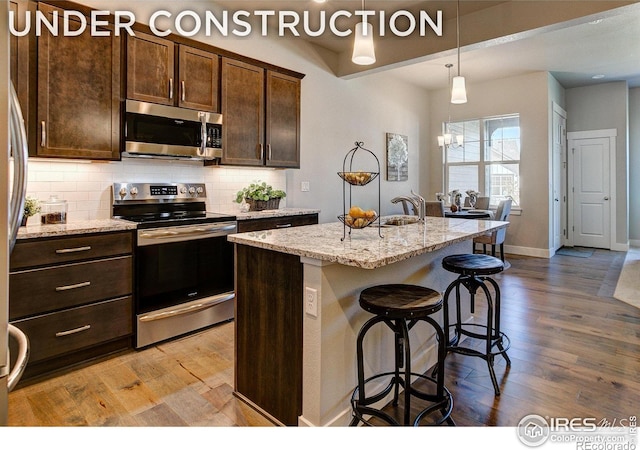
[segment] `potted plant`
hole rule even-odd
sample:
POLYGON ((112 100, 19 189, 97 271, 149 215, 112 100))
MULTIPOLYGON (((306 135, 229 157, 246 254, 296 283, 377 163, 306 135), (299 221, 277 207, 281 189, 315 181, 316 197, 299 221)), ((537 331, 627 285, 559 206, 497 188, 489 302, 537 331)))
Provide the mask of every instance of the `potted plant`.
POLYGON ((273 187, 265 182, 257 181, 237 192, 235 201, 241 204, 244 200, 249 206, 249 211, 258 211, 272 209, 278 209, 279 205, 280 199, 286 197, 285 191, 273 189, 273 187))
POLYGON ((40 212, 41 211, 41 207, 38 199, 28 196, 25 198, 24 209, 24 213, 21 225, 26 227, 28 217, 30 217, 40 212))

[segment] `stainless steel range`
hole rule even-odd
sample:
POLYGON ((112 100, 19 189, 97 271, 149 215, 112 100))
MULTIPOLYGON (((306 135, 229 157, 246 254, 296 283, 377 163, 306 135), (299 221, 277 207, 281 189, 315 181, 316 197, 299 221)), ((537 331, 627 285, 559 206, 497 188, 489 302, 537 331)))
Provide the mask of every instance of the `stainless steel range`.
POLYGON ((225 321, 232 319, 234 314, 234 260, 233 245, 227 241, 226 236, 236 232, 236 216, 206 213, 206 189, 204 184, 190 183, 113 183, 113 217, 137 222, 137 242, 135 254, 135 297, 137 322, 136 348, 142 347, 225 321))

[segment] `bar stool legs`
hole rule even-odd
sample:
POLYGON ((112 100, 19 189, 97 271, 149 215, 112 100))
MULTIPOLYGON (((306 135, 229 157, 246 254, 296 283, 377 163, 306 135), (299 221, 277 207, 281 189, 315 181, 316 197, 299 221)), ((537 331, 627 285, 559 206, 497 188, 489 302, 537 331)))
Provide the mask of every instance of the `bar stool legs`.
POLYGON ((428 322, 435 330, 438 344, 438 361, 443 361, 447 351, 444 331, 435 320, 430 317, 424 317, 408 320, 397 318, 392 319, 381 316, 375 316, 367 321, 358 333, 356 354, 357 358, 358 385, 354 390, 351 401, 353 412, 353 418, 349 426, 354 426, 361 422, 370 425, 364 416, 369 415, 380 419, 392 425, 409 425, 418 426, 424 418, 440 410, 441 416, 434 424, 439 425, 446 422, 450 425, 456 425, 451 416, 453 401, 451 394, 444 384, 444 364, 438 364, 436 377, 411 372, 411 352, 409 338, 409 330, 420 321, 428 322), (376 374, 366 379, 364 377, 364 339, 366 334, 371 327, 380 322, 384 323, 394 332, 395 362, 394 371, 376 374), (392 406, 398 406, 401 386, 404 404, 402 424, 388 413, 371 405, 382 400, 393 390, 392 406), (391 379, 386 386, 375 394, 367 396, 366 391, 367 384, 390 375, 391 379), (412 422, 411 417, 411 408, 412 396, 430 402, 429 406, 418 413, 412 422), (421 379, 434 384, 436 388, 435 394, 426 393, 413 386, 411 382, 412 377, 416 379, 421 379))
POLYGON ((500 391, 494 369, 494 358, 501 354, 510 368, 511 362, 506 352, 510 346, 510 339, 500 330, 500 290, 498 284, 490 277, 463 274, 450 284, 445 292, 443 309, 444 315, 444 332, 447 345, 447 352, 453 352, 465 355, 480 357, 486 361, 496 397, 500 395, 500 391), (471 313, 474 312, 475 295, 478 289, 482 290, 486 298, 487 306, 486 324, 463 324, 461 316, 460 291, 460 286, 466 287, 470 294, 471 313), (484 340, 485 347, 483 352, 466 347, 459 346, 462 336, 484 340), (455 287, 456 322, 452 325, 449 324, 449 296, 455 287), (493 297, 486 283, 493 287, 495 295, 493 297), (454 329, 454 335, 450 336, 450 329, 454 329), (474 331, 478 328, 482 331, 474 331))

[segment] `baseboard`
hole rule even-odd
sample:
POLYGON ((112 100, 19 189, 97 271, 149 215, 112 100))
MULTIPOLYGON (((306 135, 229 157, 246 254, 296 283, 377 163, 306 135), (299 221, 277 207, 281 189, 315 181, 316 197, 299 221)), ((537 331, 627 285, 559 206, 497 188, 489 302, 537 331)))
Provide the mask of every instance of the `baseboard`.
POLYGON ((629 243, 624 243, 626 244, 620 243, 614 243, 611 249, 613 251, 618 251, 625 252, 629 250, 629 243))
MULTIPOLYGON (((534 257, 543 258, 550 258, 554 256, 556 252, 554 249, 545 249, 516 246, 504 245, 505 253, 510 254, 534 257)), ((628 244, 619 243, 615 243, 610 250, 624 252, 628 251, 630 246, 640 247, 640 240, 630 240, 628 244)))
POLYGON ((555 252, 550 249, 546 249, 525 247, 519 246, 505 245, 504 247, 505 253, 517 255, 528 256, 542 258, 548 258, 552 257, 555 252))

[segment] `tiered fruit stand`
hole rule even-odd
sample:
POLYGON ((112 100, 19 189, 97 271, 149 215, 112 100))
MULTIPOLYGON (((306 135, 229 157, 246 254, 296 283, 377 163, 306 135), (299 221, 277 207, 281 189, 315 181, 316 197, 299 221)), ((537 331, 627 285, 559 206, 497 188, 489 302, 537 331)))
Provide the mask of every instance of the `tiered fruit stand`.
POLYGON ((382 237, 379 217, 378 216, 380 209, 380 166, 379 161, 375 154, 369 150, 363 147, 364 142, 355 142, 355 147, 348 152, 344 159, 342 172, 337 173, 343 181, 343 214, 337 217, 344 225, 342 241, 347 237, 347 227, 351 236, 351 229, 363 229, 378 221, 378 235, 382 237), (355 186, 360 187, 366 185, 376 179, 378 180, 378 212, 372 210, 366 211, 358 210, 359 217, 355 217, 349 214, 354 211, 352 201, 352 188, 355 186), (354 170, 354 161, 359 162, 356 158, 356 154, 360 151, 366 158, 373 157, 376 165, 374 171, 354 170), (348 187, 348 197, 347 194, 347 185, 348 187))

